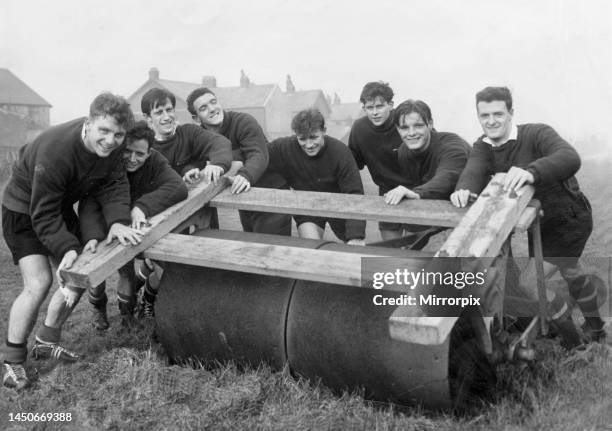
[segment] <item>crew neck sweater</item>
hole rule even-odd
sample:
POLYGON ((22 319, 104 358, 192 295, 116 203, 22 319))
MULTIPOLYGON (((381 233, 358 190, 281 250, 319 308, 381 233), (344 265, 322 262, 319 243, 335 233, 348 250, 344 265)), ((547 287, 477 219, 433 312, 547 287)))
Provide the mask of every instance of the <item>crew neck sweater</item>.
POLYGON ((54 126, 44 131, 31 143, 21 148, 3 197, 3 205, 10 210, 30 215, 34 231, 41 242, 55 257, 62 258, 69 250, 81 251, 80 240, 67 229, 62 214, 72 210, 73 204, 87 196, 92 196, 100 203, 104 217, 109 225, 118 222, 129 224, 130 220, 129 207, 129 188, 124 161, 122 157, 123 145, 104 158, 88 151, 81 137, 82 129, 86 118, 81 118, 54 126))
POLYGON ((535 193, 533 197, 541 201, 545 219, 548 219, 558 212, 567 210, 562 208, 561 201, 566 200, 574 201, 585 198, 580 190, 578 182, 574 175, 579 170, 581 163, 579 155, 571 145, 567 142, 551 127, 545 124, 531 123, 518 126, 518 135, 516 140, 511 140, 500 146, 493 146, 483 141, 484 136, 480 137, 474 144, 472 152, 456 186, 456 190, 465 189, 478 194, 483 190, 492 175, 498 172, 507 172, 513 165, 531 172, 534 178, 535 193))
MULTIPOLYGON (((270 170, 279 174, 286 180, 289 186, 295 190, 353 194, 363 195, 364 193, 360 175, 354 160, 345 144, 335 138, 324 135, 324 145, 316 156, 308 156, 301 148, 295 136, 279 138, 271 142, 269 146, 270 162, 270 170)), ((346 220, 345 229, 346 240, 365 238, 365 220, 346 220)))
POLYGON ((374 183, 379 187, 379 195, 383 194, 399 185, 408 186, 398 162, 398 150, 403 143, 393 123, 393 111, 388 118, 381 126, 376 126, 365 116, 356 120, 351 128, 348 145, 360 170, 367 166, 374 183))
POLYGON ((232 158, 231 148, 231 144, 227 138, 223 136, 203 128, 194 124, 177 125, 174 135, 167 139, 162 141, 155 141, 153 148, 160 152, 168 161, 173 169, 182 177, 188 171, 195 168, 202 169, 206 166, 207 162, 222 167, 226 173, 229 170, 232 158))
POLYGON ((398 151, 398 160, 403 173, 406 187, 419 194, 422 199, 448 199, 450 195, 455 189, 455 185, 467 161, 470 151, 470 145, 459 136, 453 133, 439 132, 432 130, 429 143, 426 149, 422 151, 413 151, 403 144, 398 151))

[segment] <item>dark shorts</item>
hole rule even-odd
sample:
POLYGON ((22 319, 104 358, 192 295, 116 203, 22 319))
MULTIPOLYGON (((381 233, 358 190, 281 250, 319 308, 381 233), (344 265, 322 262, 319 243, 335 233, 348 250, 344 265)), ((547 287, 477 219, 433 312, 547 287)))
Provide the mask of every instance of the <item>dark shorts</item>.
POLYGON ((541 232, 543 253, 545 260, 560 267, 568 267, 575 266, 582 253, 593 228, 592 210, 589 201, 583 194, 580 198, 569 201, 565 199, 559 199, 558 204, 544 209, 544 216, 541 221, 541 232))
POLYGON ((325 231, 326 224, 329 223, 330 227, 337 238, 343 241, 346 241, 345 229, 346 221, 345 219, 330 218, 307 216, 294 215, 293 217, 295 221, 297 226, 299 226, 305 222, 309 222, 313 223, 325 231))
POLYGON ((243 210, 239 210, 240 221, 245 232, 250 232, 291 236, 291 216, 285 214, 269 213, 243 210))
POLYGON ((52 254, 40 241, 33 229, 31 219, 28 214, 19 213, 9 210, 3 204, 2 209, 2 226, 4 238, 12 255, 14 264, 17 265, 20 259, 26 256, 33 255, 38 255, 51 256, 52 254))
MULTIPOLYGON (((32 255, 54 256, 41 242, 33 229, 31 217, 27 214, 20 213, 9 210, 3 204, 2 209, 2 226, 4 238, 12 255, 14 264, 17 265, 21 258, 32 255)), ((78 235, 78 220, 73 211, 72 216, 64 217, 66 223, 69 230, 76 235, 78 235)))
POLYGON ((427 229, 431 226, 418 225, 402 223, 389 222, 385 222, 381 221, 382 222, 378 222, 379 230, 392 231, 403 231, 405 230, 409 232, 419 232, 427 229))

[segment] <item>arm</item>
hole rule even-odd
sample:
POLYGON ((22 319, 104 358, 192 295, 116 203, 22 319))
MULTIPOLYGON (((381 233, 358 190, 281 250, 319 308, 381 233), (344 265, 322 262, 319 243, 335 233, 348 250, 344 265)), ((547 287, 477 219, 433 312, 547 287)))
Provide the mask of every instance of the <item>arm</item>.
POLYGON ((448 199, 450 195, 454 190, 460 175, 466 164, 470 152, 468 144, 461 138, 456 135, 449 135, 440 142, 439 153, 432 162, 437 164, 433 177, 428 181, 411 189, 415 192, 419 194, 421 199, 448 199))
MULTIPOLYGON (((68 230, 62 215, 63 200, 67 192, 68 182, 70 175, 69 169, 64 163, 50 158, 49 161, 36 161, 32 183, 32 191, 29 209, 33 228, 43 245, 57 258, 61 258, 71 250, 80 255, 81 249, 80 240, 68 230)), ((45 159, 44 154, 40 159, 45 159)))
POLYGON ((130 221, 130 189, 124 162, 119 151, 115 154, 111 154, 108 161, 109 170, 105 182, 91 192, 101 206, 107 226, 111 227, 115 223, 129 225, 130 221))
POLYGON ((95 240, 99 241, 105 238, 108 230, 102 211, 100 204, 90 194, 80 201, 79 200, 78 209, 82 243, 86 243, 91 240, 95 240))
MULTIPOLYGON (((339 160, 338 170, 337 174, 338 182, 341 193, 364 195, 364 191, 362 182, 356 162, 351 156, 350 151, 342 144, 339 160)), ((347 241, 358 239, 365 239, 366 220, 357 220, 347 219, 345 223, 345 236, 347 241)))
POLYGON ((528 165, 526 170, 534 176, 534 185, 543 184, 548 184, 564 180, 570 178, 579 170, 581 163, 579 155, 571 145, 557 134, 555 130, 549 126, 545 125, 532 125, 527 127, 537 128, 533 138, 537 153, 542 156, 528 165))
POLYGON ((212 165, 222 168, 223 172, 227 172, 231 166, 232 156, 231 142, 223 136, 194 125, 191 129, 192 133, 191 146, 194 157, 194 165, 188 166, 184 169, 183 175, 191 168, 203 168, 207 161, 212 165))
POLYGON ((269 156, 267 146, 267 140, 261 128, 254 119, 244 117, 240 120, 238 136, 240 147, 241 158, 244 166, 240 168, 237 173, 245 178, 252 184, 258 181, 263 174, 267 167, 269 162, 269 156))
MULTIPOLYGON (((157 153, 152 153, 146 163, 151 163, 151 168, 147 172, 147 177, 143 179, 142 184, 151 184, 138 199, 134 202, 133 206, 139 208, 145 215, 148 218, 161 212, 173 205, 187 198, 188 191, 186 186, 182 179, 170 166, 165 158, 157 153)), ((144 165, 141 169, 146 169, 144 165)))
POLYGON ((348 147, 354 159, 359 170, 363 169, 365 165, 365 160, 358 145, 357 141, 355 128, 353 127, 350 132, 349 136, 348 147))
POLYGON ((491 158, 491 151, 484 142, 477 141, 474 145, 463 170, 455 187, 455 191, 463 189, 468 190, 473 193, 479 194, 484 188, 488 182, 489 176, 493 174, 493 164, 491 158))

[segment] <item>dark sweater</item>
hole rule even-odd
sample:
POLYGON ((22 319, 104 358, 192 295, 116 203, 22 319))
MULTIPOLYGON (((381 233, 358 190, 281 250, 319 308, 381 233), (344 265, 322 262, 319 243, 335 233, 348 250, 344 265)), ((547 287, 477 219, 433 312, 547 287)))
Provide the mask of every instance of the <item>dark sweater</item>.
POLYGON ((237 173, 245 177, 251 184, 255 184, 261 177, 266 169, 268 164, 269 158, 267 147, 268 142, 261 128, 253 116, 249 114, 232 111, 224 111, 224 118, 219 130, 219 133, 229 139, 232 145, 232 152, 233 160, 243 162, 243 167, 240 168, 237 173))
MULTIPOLYGON (((150 155, 142 166, 134 172, 127 172, 130 187, 131 207, 137 207, 141 209, 147 218, 155 215, 186 198, 188 194, 187 187, 180 176, 171 168, 167 160, 153 148, 150 155)), ((99 206, 95 199, 89 198, 79 203, 79 217, 82 221, 81 228, 83 242, 93 239, 103 239, 107 230, 104 220, 97 216, 99 206)))
POLYGON ((455 185, 467 161, 470 151, 470 147, 464 139, 454 133, 438 132, 433 129, 428 147, 423 151, 413 151, 403 144, 398 151, 398 158, 400 166, 404 174, 404 180, 408 188, 419 194, 422 199, 448 199, 450 195, 455 189, 455 185))
POLYGON ((82 129, 85 119, 82 118, 51 127, 43 132, 31 143, 21 148, 18 159, 14 165, 12 175, 3 195, 3 205, 13 211, 30 215, 34 230, 42 244, 57 258, 62 258, 66 252, 72 250, 81 251, 81 246, 78 238, 67 230, 62 214, 71 211, 74 203, 88 196, 93 196, 101 205, 104 218, 109 226, 119 221, 128 224, 130 220, 129 207, 129 186, 122 154, 123 146, 114 151, 107 158, 101 158, 87 150, 81 138, 82 129))
MULTIPOLYGON (((364 195, 360 174, 348 148, 340 141, 326 135, 324 139, 324 146, 315 157, 308 156, 301 148, 295 136, 279 138, 270 143, 269 147, 270 161, 270 170, 279 174, 285 179, 291 188, 297 190, 364 195)), ((345 240, 365 238, 365 221, 359 220, 346 220, 345 231, 345 240)))
POLYGON ((374 126, 367 117, 360 118, 354 122, 350 132, 348 145, 360 170, 367 165, 369 171, 375 184, 379 187, 379 195, 383 194, 399 185, 408 186, 398 162, 397 151, 403 143, 393 123, 393 111, 386 122, 379 126, 374 126))
POLYGON ((175 134, 165 141, 156 141, 153 148, 160 152, 168 161, 173 169, 182 176, 188 171, 195 168, 202 169, 206 166, 207 161, 214 165, 220 166, 227 172, 230 166, 232 158, 231 148, 231 144, 225 137, 213 132, 207 130, 194 124, 187 124, 177 126, 175 134))
POLYGON ((534 184, 536 191, 534 197, 541 201, 545 216, 544 221, 552 217, 559 211, 565 211, 563 202, 573 202, 586 199, 580 191, 578 183, 574 175, 580 167, 581 163, 579 156, 572 146, 559 136, 553 128, 544 124, 526 124, 518 126, 518 133, 517 140, 512 140, 496 148, 483 141, 484 136, 480 137, 474 144, 472 152, 456 186, 456 190, 467 189, 475 193, 480 193, 484 188, 492 175, 498 172, 506 172, 513 166, 525 169, 532 173, 535 180, 534 184))

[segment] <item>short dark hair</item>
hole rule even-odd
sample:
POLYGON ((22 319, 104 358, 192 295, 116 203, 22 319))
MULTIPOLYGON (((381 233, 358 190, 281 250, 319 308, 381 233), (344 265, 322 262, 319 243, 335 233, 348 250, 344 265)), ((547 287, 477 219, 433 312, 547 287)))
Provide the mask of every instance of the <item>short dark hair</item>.
POLYGON ((506 87, 499 87, 489 86, 476 93, 476 106, 480 102, 505 101, 506 106, 508 111, 511 111, 513 106, 512 96, 510 90, 506 87))
POLYGON ((309 135, 312 131, 325 131, 325 120, 321 112, 315 108, 309 108, 311 109, 306 109, 299 112, 294 116, 291 123, 291 127, 297 136, 309 135))
POLYGON ((428 124, 432 124, 433 120, 430 108, 424 101, 418 100, 408 99, 396 107, 394 111, 394 116, 393 120, 395 125, 398 126, 400 125, 401 118, 414 112, 420 115, 423 121, 424 121, 428 124))
POLYGON ((152 88, 145 93, 142 97, 141 102, 141 112, 145 115, 150 116, 151 111, 158 105, 165 104, 168 99, 171 103, 174 108, 176 105, 176 99, 174 94, 169 91, 165 89, 159 88, 152 88))
POLYGON ((389 103, 393 100, 394 93, 389 84, 382 81, 377 81, 373 82, 369 82, 364 86, 360 96, 360 101, 363 105, 368 101, 373 100, 377 97, 380 97, 384 100, 389 103))
POLYGON ((127 129, 131 128, 134 123, 134 119, 132 111, 128 102, 121 96, 113 94, 109 92, 103 92, 96 97, 91 103, 89 113, 89 118, 92 119, 99 117, 110 116, 121 126, 127 129))
POLYGON ((144 140, 148 142, 148 149, 150 150, 154 143, 155 139, 155 135, 153 131, 148 126, 146 122, 141 120, 141 121, 136 122, 134 126, 127 131, 125 142, 129 144, 130 143, 137 140, 144 140))
POLYGON ((211 94, 216 97, 215 93, 206 87, 199 87, 191 92, 188 96, 186 100, 188 110, 191 114, 195 116, 196 114, 195 108, 193 104, 198 98, 205 94, 211 94))

